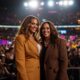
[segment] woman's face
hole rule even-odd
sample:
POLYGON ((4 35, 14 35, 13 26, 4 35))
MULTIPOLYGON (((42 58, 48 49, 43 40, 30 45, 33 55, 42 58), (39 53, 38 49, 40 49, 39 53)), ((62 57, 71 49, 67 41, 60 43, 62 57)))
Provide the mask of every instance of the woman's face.
POLYGON ((42 33, 45 38, 49 38, 50 36, 50 27, 48 23, 46 23, 43 25, 42 32, 42 33))
POLYGON ((37 19, 32 19, 30 24, 29 25, 29 29, 30 33, 35 33, 37 31, 38 27, 38 23, 37 19))

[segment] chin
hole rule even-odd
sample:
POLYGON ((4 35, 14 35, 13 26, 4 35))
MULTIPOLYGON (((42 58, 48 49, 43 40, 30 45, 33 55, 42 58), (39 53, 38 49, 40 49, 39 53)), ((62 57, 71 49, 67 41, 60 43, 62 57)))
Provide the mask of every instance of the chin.
POLYGON ((31 31, 34 32, 36 32, 36 30, 31 31))
POLYGON ((45 38, 49 38, 49 36, 44 36, 45 38))
POLYGON ((44 37, 50 37, 48 35, 44 35, 44 37))

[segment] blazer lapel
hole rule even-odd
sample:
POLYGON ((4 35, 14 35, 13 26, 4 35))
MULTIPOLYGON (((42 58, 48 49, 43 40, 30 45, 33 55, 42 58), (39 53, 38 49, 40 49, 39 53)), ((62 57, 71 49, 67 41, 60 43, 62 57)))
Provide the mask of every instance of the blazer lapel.
POLYGON ((34 40, 29 39, 30 48, 31 46, 35 54, 37 54, 39 57, 38 53, 38 49, 37 44, 34 40))
POLYGON ((49 44, 45 54, 45 57, 44 62, 46 62, 47 61, 48 55, 49 54, 52 47, 52 46, 53 45, 49 44))
POLYGON ((53 44, 52 46, 50 43, 46 51, 45 56, 44 62, 46 62, 49 55, 53 53, 54 55, 57 54, 58 50, 57 43, 54 48, 53 44))

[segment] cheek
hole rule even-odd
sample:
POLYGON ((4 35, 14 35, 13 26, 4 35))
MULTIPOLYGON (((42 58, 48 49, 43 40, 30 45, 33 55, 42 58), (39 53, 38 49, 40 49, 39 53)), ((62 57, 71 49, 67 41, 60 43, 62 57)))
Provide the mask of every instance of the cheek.
POLYGON ((42 33, 50 33, 50 30, 42 30, 42 33))
POLYGON ((48 30, 48 33, 50 33, 50 30, 48 30))
POLYGON ((46 34, 47 33, 49 36, 50 34, 50 30, 47 30, 46 34))
POLYGON ((33 31, 38 32, 38 27, 32 26, 31 28, 30 26, 30 31, 33 31))

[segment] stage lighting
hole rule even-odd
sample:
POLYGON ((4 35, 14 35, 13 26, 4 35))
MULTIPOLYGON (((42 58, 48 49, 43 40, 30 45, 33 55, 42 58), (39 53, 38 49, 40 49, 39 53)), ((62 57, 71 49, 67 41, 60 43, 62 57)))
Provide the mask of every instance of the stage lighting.
POLYGON ((31 1, 29 2, 29 6, 34 9, 38 7, 38 2, 35 0, 36 1, 31 1))
POLYGON ((63 1, 59 1, 58 5, 59 4, 61 7, 63 5, 63 1))
POLYGON ((74 1, 73 3, 73 0, 63 0, 65 1, 60 1, 57 3, 61 6, 68 6, 73 5, 74 1))
POLYGON ((28 3, 26 2, 24 2, 24 6, 27 7, 28 5, 28 3))
POLYGON ((43 6, 44 4, 44 2, 41 2, 40 5, 43 6))
POLYGON ((71 0, 69 1, 69 5, 73 5, 75 3, 73 2, 75 1, 71 0))
POLYGON ((74 4, 74 1, 72 0, 62 0, 54 2, 53 0, 45 1, 47 2, 41 1, 42 2, 39 1, 38 3, 38 0, 31 0, 29 1, 24 3, 24 5, 27 9, 31 8, 32 9, 39 9, 40 10, 44 7, 41 7, 47 5, 45 4, 46 2, 49 7, 53 7, 55 4, 55 6, 58 5, 62 7, 66 7, 70 6, 74 4))
POLYGON ((48 6, 51 7, 55 4, 54 3, 52 0, 50 1, 48 1, 48 6))
POLYGON ((68 6, 69 1, 65 0, 63 3, 64 6, 68 6))

